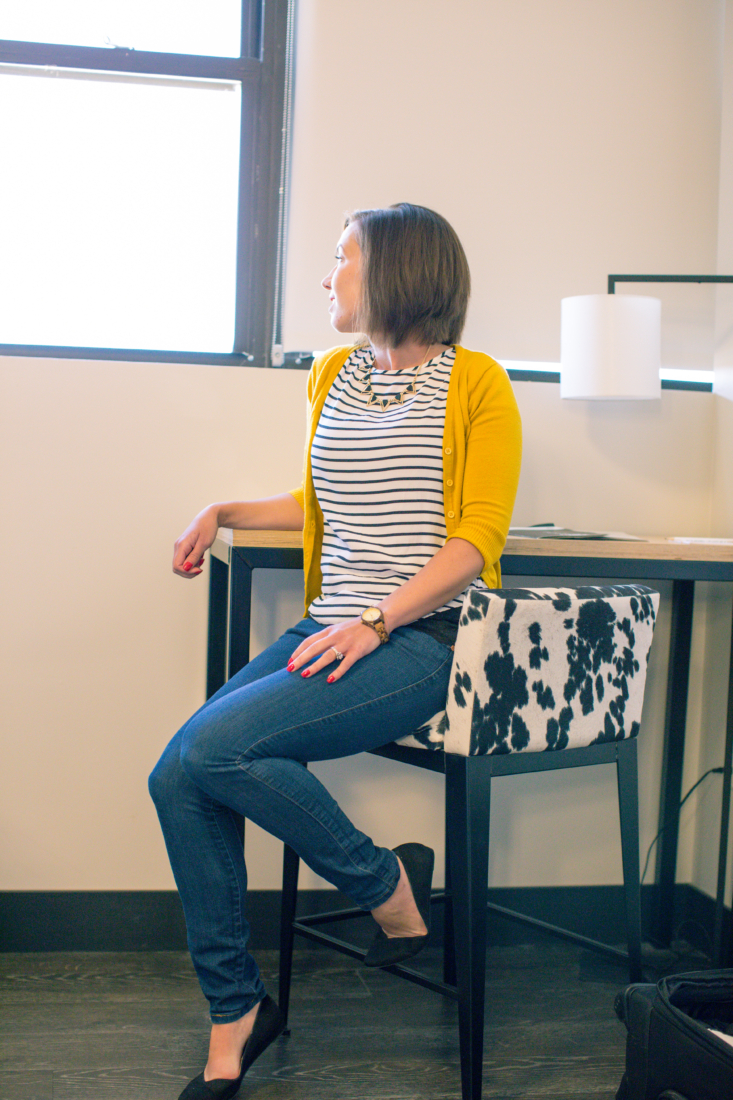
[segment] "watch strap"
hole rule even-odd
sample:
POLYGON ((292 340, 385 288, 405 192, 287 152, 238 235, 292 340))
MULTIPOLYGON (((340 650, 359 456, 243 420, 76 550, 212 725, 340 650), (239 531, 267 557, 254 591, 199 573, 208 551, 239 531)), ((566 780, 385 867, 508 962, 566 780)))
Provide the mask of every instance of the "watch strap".
POLYGON ((380 644, 386 644, 389 640, 390 635, 387 630, 383 617, 380 612, 380 618, 375 621, 370 621, 362 616, 361 620, 363 624, 368 626, 378 634, 380 640, 380 644))

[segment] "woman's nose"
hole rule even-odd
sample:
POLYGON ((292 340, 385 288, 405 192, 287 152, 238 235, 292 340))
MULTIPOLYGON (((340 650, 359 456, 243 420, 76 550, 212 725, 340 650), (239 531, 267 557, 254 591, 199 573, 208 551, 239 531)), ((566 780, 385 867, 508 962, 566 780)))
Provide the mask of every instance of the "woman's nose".
POLYGON ((332 268, 329 272, 323 279, 321 285, 326 289, 331 290, 331 281, 334 269, 332 268))

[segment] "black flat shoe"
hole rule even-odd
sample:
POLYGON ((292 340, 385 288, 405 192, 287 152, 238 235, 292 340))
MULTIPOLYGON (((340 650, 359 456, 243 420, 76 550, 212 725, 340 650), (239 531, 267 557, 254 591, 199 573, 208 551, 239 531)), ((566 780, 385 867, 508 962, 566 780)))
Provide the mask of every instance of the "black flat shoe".
POLYGON ((179 1096, 179 1100, 231 1100, 238 1092, 245 1074, 257 1058, 283 1031, 286 1022, 279 1008, 268 994, 262 1001, 251 1032, 243 1050, 240 1072, 236 1079, 215 1079, 205 1082, 203 1072, 191 1081, 179 1096))
POLYGON ((417 907, 428 931, 423 935, 408 937, 388 937, 380 927, 364 959, 364 965, 370 967, 383 967, 401 962, 412 957, 425 947, 429 938, 431 914, 430 902, 435 851, 419 843, 406 843, 395 848, 394 852, 400 859, 405 869, 417 907))

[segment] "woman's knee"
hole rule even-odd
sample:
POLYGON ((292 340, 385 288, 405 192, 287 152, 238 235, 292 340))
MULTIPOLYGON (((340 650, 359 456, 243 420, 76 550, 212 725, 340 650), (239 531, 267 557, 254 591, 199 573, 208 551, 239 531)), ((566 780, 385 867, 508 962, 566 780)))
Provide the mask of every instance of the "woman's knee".
POLYGON ((209 773, 222 763, 225 752, 224 738, 219 736, 210 722, 192 720, 187 726, 181 740, 179 759, 181 768, 187 779, 199 786, 206 787, 205 779, 209 773))
POLYGON ((199 786, 206 788, 208 779, 220 772, 227 772, 233 767, 241 767, 247 763, 250 745, 259 739, 256 729, 247 720, 247 715, 240 709, 233 715, 228 707, 209 711, 203 711, 188 722, 181 732, 180 764, 187 777, 199 786))
POLYGON ((148 784, 149 793, 155 805, 159 807, 179 798, 181 780, 185 778, 182 771, 180 756, 180 738, 178 734, 169 744, 164 751, 149 777, 148 784))

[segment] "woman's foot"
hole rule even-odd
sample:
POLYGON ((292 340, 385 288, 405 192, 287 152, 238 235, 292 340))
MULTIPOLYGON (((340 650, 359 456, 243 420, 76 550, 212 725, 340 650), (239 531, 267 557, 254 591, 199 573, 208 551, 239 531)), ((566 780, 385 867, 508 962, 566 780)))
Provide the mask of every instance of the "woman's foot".
POLYGON ((415 901, 411 884, 402 861, 397 855, 400 871, 400 877, 395 891, 387 901, 370 912, 388 938, 420 936, 427 934, 428 930, 415 901))
POLYGON ((231 1023, 212 1024, 207 1064, 204 1070, 204 1080, 209 1081, 217 1079, 236 1079, 239 1075, 244 1047, 252 1031, 261 1001, 243 1017, 231 1023))
POLYGON ((248 1014, 232 1024, 212 1025, 209 1058, 206 1069, 189 1083, 180 1095, 179 1100, 231 1100, 238 1093, 242 1079, 252 1064, 283 1031, 285 1020, 276 1003, 268 995, 248 1014))
POLYGON ((375 938, 365 955, 364 964, 370 967, 390 966, 404 961, 418 953, 427 943, 429 938, 431 890, 434 861, 434 852, 423 844, 409 843, 394 848, 400 867, 400 877, 396 889, 388 900, 371 912, 379 927, 375 938))

